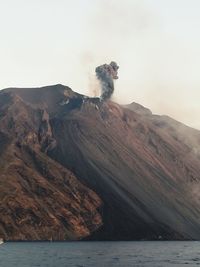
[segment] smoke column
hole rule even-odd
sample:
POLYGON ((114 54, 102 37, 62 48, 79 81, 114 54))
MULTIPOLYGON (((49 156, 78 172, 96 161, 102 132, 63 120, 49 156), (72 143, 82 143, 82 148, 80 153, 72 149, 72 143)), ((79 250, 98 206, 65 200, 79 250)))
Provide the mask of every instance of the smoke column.
POLYGON ((110 99, 114 91, 114 79, 118 79, 118 71, 119 67, 116 62, 113 61, 109 64, 104 64, 100 66, 99 66, 95 69, 96 73, 96 75, 101 84, 101 94, 100 98, 101 100, 105 100, 110 99))

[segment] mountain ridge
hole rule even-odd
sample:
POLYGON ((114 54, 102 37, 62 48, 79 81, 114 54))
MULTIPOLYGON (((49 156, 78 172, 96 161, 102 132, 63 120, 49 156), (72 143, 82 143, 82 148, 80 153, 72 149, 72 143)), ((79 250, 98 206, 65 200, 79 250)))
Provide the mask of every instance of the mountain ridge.
MULTIPOLYGON (((73 188, 69 183, 63 196, 54 200, 56 207, 60 207, 60 213, 56 215, 60 229, 59 236, 54 229, 54 239, 62 240, 66 239, 115 240, 146 240, 200 239, 199 215, 200 207, 198 193, 199 188, 200 172, 199 162, 200 132, 184 125, 166 116, 153 115, 149 110, 136 103, 124 107, 111 101, 102 102, 97 98, 90 98, 74 92, 67 86, 59 85, 31 89, 11 88, 0 91, 0 141, 3 145, 0 150, 0 165, 7 165, 8 158, 15 163, 21 157, 22 162, 20 168, 28 168, 37 174, 23 173, 12 169, 12 174, 15 179, 15 187, 19 187, 25 179, 29 181, 26 189, 32 197, 32 203, 38 203, 38 199, 42 198, 36 189, 36 197, 30 192, 38 183, 38 173, 44 178, 48 191, 52 192, 52 185, 49 181, 54 181, 53 188, 61 193, 61 184, 65 185, 66 181, 60 173, 65 173, 66 177, 72 175, 75 181, 78 206, 75 198, 70 198, 70 193, 73 188), (67 195, 75 207, 66 206, 64 214, 62 210, 63 200, 67 195), (86 199, 92 200, 82 205, 80 199, 82 190, 86 199), (68 210, 72 213, 69 217, 68 210)), ((40 229, 41 217, 35 223, 35 227, 31 226, 31 212, 27 223, 25 223, 27 229, 31 229, 27 237, 18 221, 26 219, 27 214, 19 214, 12 208, 13 213, 23 217, 13 222, 12 214, 5 215, 5 206, 0 206, 0 234, 6 239, 48 239, 54 226, 46 217, 45 226, 41 234, 40 229), (10 228, 6 229, 5 217, 9 219, 10 228)), ((0 173, 1 184, 5 196, 9 196, 9 187, 12 179, 10 175, 4 174, 4 181, 0 173)), ((53 201, 50 193, 46 191, 44 206, 49 199, 53 201)), ((9 210, 8 202, 4 203, 9 210)), ((22 200, 19 207, 23 207, 22 200)))

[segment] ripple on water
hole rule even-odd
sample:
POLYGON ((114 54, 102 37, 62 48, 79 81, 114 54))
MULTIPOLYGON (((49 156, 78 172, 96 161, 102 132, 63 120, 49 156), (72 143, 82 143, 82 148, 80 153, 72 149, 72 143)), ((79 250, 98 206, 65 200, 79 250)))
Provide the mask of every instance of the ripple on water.
POLYGON ((200 265, 200 261, 199 252, 200 242, 195 242, 189 241, 191 242, 74 242, 64 243, 54 242, 50 245, 44 242, 24 243, 6 243, 0 247, 0 267, 47 267, 58 267, 62 266, 71 267, 130 267, 134 266, 147 267, 153 267, 188 266, 192 267, 200 265))

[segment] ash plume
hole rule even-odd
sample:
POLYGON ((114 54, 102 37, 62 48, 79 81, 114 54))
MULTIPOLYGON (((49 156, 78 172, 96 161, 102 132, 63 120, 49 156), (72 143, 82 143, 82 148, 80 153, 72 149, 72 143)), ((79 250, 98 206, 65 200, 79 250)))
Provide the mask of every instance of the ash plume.
POLYGON ((100 81, 101 85, 101 94, 100 98, 101 100, 105 100, 110 99, 114 91, 114 79, 118 79, 118 71, 119 67, 116 62, 113 61, 109 64, 104 64, 100 66, 99 66, 95 69, 97 78, 100 81))

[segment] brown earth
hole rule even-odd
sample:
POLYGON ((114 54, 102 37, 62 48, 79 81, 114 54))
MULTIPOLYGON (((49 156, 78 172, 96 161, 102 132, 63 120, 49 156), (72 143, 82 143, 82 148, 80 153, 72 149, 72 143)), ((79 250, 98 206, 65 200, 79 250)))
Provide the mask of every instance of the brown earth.
POLYGON ((88 236, 102 224, 102 220, 98 210, 102 203, 99 197, 92 191, 80 183, 73 173, 49 157, 47 155, 45 150, 49 147, 54 145, 55 140, 52 139, 51 128, 49 124, 49 115, 44 108, 46 104, 32 106, 22 99, 15 91, 13 93, 8 90, 0 92, 0 196, 0 236, 7 240, 76 240, 88 236))
POLYGON ((74 92, 66 86, 58 85, 41 88, 29 89, 10 88, 0 91, 0 229, 0 236, 6 239, 69 239, 127 240, 156 239, 200 239, 200 131, 188 127, 166 116, 153 115, 149 110, 135 103, 123 107, 110 101, 102 103, 97 99, 87 98, 74 92))

